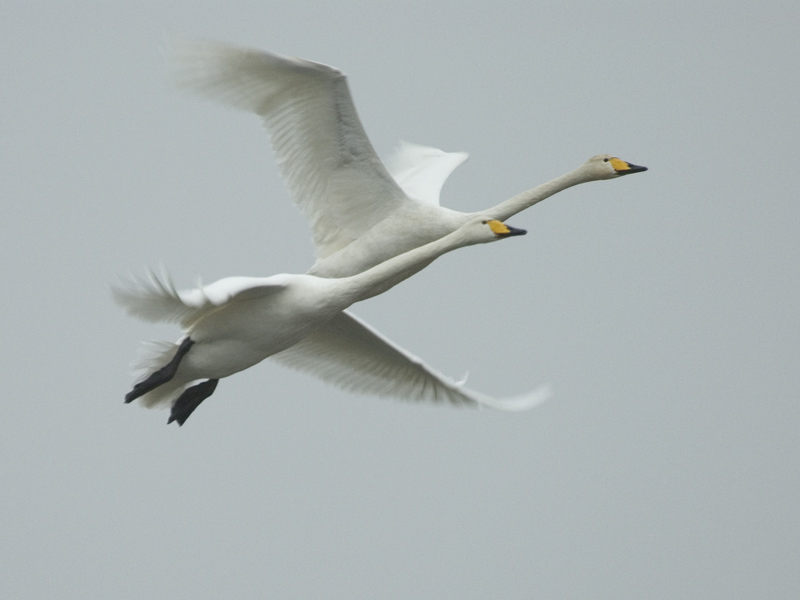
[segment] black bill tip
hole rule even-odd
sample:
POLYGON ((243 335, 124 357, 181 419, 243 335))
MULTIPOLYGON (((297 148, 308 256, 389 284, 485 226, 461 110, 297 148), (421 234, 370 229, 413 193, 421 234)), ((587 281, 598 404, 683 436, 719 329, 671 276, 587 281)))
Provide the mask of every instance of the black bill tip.
POLYGON ((634 173, 643 172, 648 170, 648 168, 644 166, 635 165, 628 162, 628 169, 617 171, 621 175, 625 175, 634 173))
POLYGON ((504 234, 504 237, 514 236, 525 235, 527 234, 527 230, 506 225, 508 229, 508 233, 504 234))

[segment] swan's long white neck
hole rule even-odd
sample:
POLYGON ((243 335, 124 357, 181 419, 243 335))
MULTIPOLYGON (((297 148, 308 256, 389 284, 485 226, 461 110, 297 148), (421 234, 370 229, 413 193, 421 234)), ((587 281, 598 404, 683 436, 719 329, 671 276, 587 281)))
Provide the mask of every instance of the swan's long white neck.
POLYGON ((348 296, 352 295, 352 303, 357 302, 382 293, 419 271, 441 255, 455 249, 479 243, 486 240, 469 239, 463 229, 459 229, 439 239, 389 259, 361 273, 339 280, 347 282, 348 296))
POLYGON ((482 212, 502 221, 559 192, 575 185, 593 180, 582 167, 576 169, 545 183, 521 193, 489 209, 482 212))

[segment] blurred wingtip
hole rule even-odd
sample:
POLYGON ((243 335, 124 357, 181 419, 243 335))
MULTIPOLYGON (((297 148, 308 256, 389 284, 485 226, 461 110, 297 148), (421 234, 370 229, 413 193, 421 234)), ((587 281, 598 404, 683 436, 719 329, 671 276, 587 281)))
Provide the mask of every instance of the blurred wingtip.
POLYGON ((542 404, 550 399, 553 395, 553 387, 548 383, 540 386, 531 392, 520 396, 510 398, 503 400, 503 409, 509 411, 517 412, 529 410, 542 404))

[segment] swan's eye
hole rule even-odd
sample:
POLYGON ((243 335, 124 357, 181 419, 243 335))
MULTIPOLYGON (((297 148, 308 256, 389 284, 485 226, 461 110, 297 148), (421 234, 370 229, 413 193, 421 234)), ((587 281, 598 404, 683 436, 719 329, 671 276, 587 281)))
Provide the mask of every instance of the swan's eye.
POLYGON ((607 158, 602 159, 605 161, 603 162, 609 162, 609 160, 611 159, 607 158))
POLYGON ((487 224, 488 222, 488 220, 484 220, 483 219, 482 224, 487 224))

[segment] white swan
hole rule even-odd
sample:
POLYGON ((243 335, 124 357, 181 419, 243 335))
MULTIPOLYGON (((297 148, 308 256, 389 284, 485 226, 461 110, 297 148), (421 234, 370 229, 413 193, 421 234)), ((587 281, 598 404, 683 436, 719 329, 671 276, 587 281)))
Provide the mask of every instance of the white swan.
MULTIPOLYGON (((458 212, 439 206, 439 192, 448 175, 468 157, 465 153, 452 153, 405 143, 387 170, 377 156, 357 116, 344 74, 324 64, 216 43, 183 40, 175 46, 176 82, 184 87, 215 97, 230 105, 260 115, 269 131, 277 162, 296 205, 311 223, 317 259, 308 273, 321 277, 347 277, 453 232, 475 214, 458 212)), ((401 386, 404 378, 428 378, 431 372, 417 357, 401 348, 349 312, 344 310, 297 344, 273 357, 276 361, 346 388, 381 394, 401 386)), ((520 194, 484 212, 502 220, 562 190, 584 182, 607 179, 647 170, 609 155, 597 155, 569 173, 520 194)), ((421 260, 405 277, 427 266, 421 260)))
MULTIPOLYGON (((169 422, 177 421, 181 426, 196 407, 214 391, 219 379, 241 371, 300 343, 327 321, 355 302, 371 297, 409 276, 420 263, 427 264, 444 253, 463 246, 490 242, 526 233, 487 217, 473 217, 456 231, 440 239, 400 255, 359 274, 343 278, 322 278, 311 275, 283 274, 265 278, 229 277, 195 290, 177 292, 167 277, 151 278, 132 287, 113 289, 114 299, 134 316, 147 320, 180 322, 186 333, 177 344, 162 344, 156 354, 142 364, 145 376, 126 397, 126 403, 139 398, 146 406, 173 403, 169 422)), ((545 400, 549 392, 544 388, 517 398, 500 400, 470 390, 418 363, 410 371, 398 363, 390 374, 393 386, 385 386, 381 378, 372 377, 371 365, 350 364, 346 388, 404 398, 440 400, 445 399, 453 403, 479 405, 508 410, 526 409, 545 400)), ((378 358, 393 363, 395 356, 378 358)))
MULTIPOLYGON (((317 258, 309 273, 324 277, 349 276, 454 231, 472 215, 439 206, 439 189, 451 171, 467 158, 465 153, 447 154, 420 146, 403 147, 392 177, 375 152, 356 114, 345 76, 337 69, 323 64, 220 43, 183 40, 176 43, 173 54, 176 67, 174 77, 177 85, 217 98, 227 104, 260 115, 270 135, 277 163, 296 205, 308 219, 312 229, 317 258)), ((610 155, 597 155, 567 174, 520 194, 478 214, 491 214, 502 221, 559 191, 581 183, 612 178, 648 170, 610 155)))

